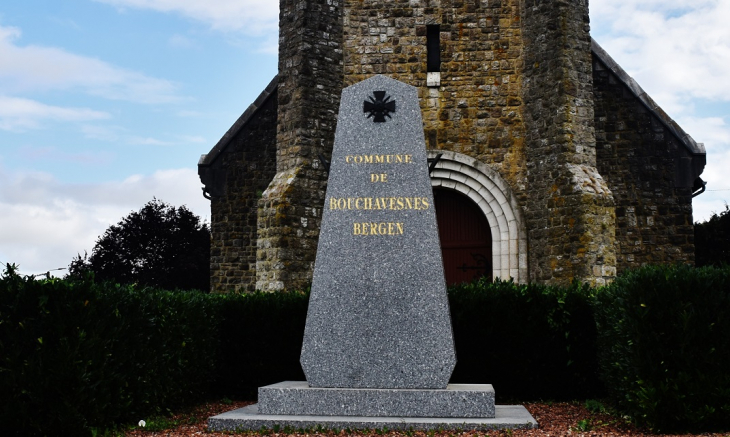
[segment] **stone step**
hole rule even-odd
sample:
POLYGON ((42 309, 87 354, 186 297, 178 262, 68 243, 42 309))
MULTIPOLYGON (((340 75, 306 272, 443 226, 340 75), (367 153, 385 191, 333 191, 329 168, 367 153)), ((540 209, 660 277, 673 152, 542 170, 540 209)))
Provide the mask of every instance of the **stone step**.
POLYGON ((405 430, 455 430, 475 430, 484 431, 506 429, 534 429, 538 427, 537 423, 524 406, 517 405, 495 406, 495 418, 440 418, 328 416, 263 415, 258 413, 258 405, 253 405, 208 418, 208 431, 232 431, 289 430, 310 430, 314 431, 324 429, 340 431, 350 429, 405 430))
POLYGON ((495 417, 495 393, 491 384, 449 384, 446 389, 364 389, 342 388, 320 388, 310 387, 306 381, 287 381, 259 388, 258 397, 258 410, 261 414, 276 415, 349 416, 396 417, 437 417, 460 418, 470 417, 491 418, 495 417))

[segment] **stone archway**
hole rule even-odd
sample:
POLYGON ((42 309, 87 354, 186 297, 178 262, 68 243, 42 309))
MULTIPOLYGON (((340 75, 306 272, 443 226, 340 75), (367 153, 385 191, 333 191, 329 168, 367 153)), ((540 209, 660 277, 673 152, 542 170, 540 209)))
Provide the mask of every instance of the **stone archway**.
POLYGON ((432 150, 428 152, 429 158, 434 158, 439 154, 443 154, 431 174, 431 186, 458 191, 467 196, 476 203, 488 221, 492 237, 492 277, 506 280, 512 278, 517 282, 525 284, 528 280, 527 251, 527 236, 524 219, 517 200, 508 184, 497 172, 474 158, 452 151, 432 150))

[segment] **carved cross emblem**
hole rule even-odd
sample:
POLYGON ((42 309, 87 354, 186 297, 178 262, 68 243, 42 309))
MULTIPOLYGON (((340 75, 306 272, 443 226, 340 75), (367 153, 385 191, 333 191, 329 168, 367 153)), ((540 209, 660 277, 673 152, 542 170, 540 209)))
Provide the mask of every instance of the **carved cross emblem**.
POLYGON ((373 117, 373 122, 384 122, 386 121, 385 117, 392 118, 390 114, 396 112, 396 107, 395 100, 391 100, 391 96, 386 96, 386 91, 373 91, 373 96, 368 97, 369 100, 364 100, 364 112, 368 114, 367 118, 373 117))

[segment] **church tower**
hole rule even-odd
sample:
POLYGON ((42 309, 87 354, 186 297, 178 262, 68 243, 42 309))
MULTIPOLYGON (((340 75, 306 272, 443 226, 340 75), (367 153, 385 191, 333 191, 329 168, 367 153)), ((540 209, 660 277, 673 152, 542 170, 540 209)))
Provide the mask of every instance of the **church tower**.
POLYGON ((279 74, 269 87, 198 166, 213 208, 212 289, 251 290, 305 289, 311 281, 341 89, 380 73, 418 88, 447 282, 454 283, 485 277, 568 285, 573 280, 601 285, 614 278, 618 271, 650 262, 693 262, 691 197, 700 186, 705 159, 704 148, 681 130, 589 36, 588 0, 280 0, 279 74), (249 206, 237 216, 235 204, 249 206), (236 227, 241 220, 248 226, 236 227))

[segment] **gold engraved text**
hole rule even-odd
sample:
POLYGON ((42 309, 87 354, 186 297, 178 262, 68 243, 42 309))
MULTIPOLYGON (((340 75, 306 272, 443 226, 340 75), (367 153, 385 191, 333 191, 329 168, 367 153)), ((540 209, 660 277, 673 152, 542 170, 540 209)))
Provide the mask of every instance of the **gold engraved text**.
POLYGON ((364 235, 362 236, 373 235, 377 236, 380 235, 390 236, 397 235, 404 235, 404 227, 402 222, 359 222, 357 223, 353 223, 353 235, 364 235))
POLYGON ((368 197, 346 198, 338 198, 332 197, 329 201, 329 210, 392 210, 396 211, 405 210, 425 210, 430 208, 430 203, 428 198, 424 197, 368 197))
POLYGON ((402 155, 396 154, 394 155, 390 154, 388 155, 347 155, 345 158, 346 163, 351 164, 387 164, 412 163, 412 155, 402 155))

